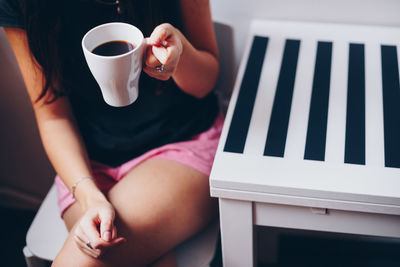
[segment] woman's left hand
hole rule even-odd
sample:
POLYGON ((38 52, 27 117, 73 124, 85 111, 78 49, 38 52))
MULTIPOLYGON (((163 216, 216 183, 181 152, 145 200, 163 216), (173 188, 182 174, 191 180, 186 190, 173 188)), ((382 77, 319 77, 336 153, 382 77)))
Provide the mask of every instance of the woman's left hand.
POLYGON ((146 55, 144 70, 149 76, 162 80, 167 80, 174 74, 183 50, 183 40, 182 35, 179 30, 174 27, 171 24, 165 23, 156 27, 153 31, 151 35, 147 40, 148 47, 146 55))

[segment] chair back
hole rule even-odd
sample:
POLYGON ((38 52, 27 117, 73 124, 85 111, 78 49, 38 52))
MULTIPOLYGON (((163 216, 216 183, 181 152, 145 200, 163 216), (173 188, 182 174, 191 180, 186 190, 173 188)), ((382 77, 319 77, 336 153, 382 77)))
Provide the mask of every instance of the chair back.
POLYGON ((215 90, 218 97, 220 106, 223 113, 226 114, 227 108, 232 91, 234 82, 235 68, 233 29, 230 25, 224 23, 218 22, 214 22, 214 28, 216 35, 219 51, 219 57, 220 67, 219 74, 215 90))

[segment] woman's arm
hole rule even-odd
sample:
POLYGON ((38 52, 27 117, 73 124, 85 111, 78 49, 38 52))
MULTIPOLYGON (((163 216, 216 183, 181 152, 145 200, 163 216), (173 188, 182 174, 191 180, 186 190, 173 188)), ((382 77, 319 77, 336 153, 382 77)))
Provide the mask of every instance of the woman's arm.
POLYGON ((181 4, 184 27, 186 34, 186 38, 182 38, 183 46, 183 50, 175 73, 173 78, 180 88, 201 97, 208 93, 214 88, 217 78, 219 65, 218 60, 218 49, 212 20, 210 11, 209 0, 194 0, 194 1, 180 0, 181 4))
MULTIPOLYGON (((11 28, 5 28, 6 33, 17 60, 30 98, 32 103, 40 134, 43 145, 50 160, 53 166, 67 187, 71 189, 73 184, 78 181, 81 177, 91 176, 91 170, 87 153, 74 121, 73 115, 70 108, 68 99, 64 97, 59 98, 51 104, 44 104, 46 96, 36 103, 36 100, 42 90, 44 81, 44 76, 30 52, 25 31, 21 29, 11 28)), ((101 225, 101 236, 106 241, 110 241, 113 231, 114 210, 111 208, 107 208, 108 203, 106 198, 103 194, 97 187, 92 179, 83 179, 77 186, 75 192, 75 196, 81 207, 83 212, 95 206, 101 206, 100 203, 103 203, 103 209, 100 215, 107 218, 99 221, 105 221, 101 225), (110 238, 104 238, 106 232, 110 232, 111 234, 107 234, 110 238)), ((101 243, 97 229, 88 227, 85 231, 88 237, 94 243, 101 243)))
POLYGON ((199 98, 203 97, 209 93, 214 87, 217 79, 219 65, 218 60, 218 49, 212 20, 210 11, 209 0, 180 0, 181 5, 185 37, 179 30, 168 24, 161 24, 155 29, 149 39, 150 45, 153 45, 147 56, 145 71, 151 76, 164 80, 172 77, 179 87, 184 91, 199 98), (163 74, 158 72, 153 68, 161 63, 166 65, 166 70, 163 74))
MULTIPOLYGON (((91 172, 89 162, 86 151, 73 120, 73 116, 71 112, 67 98, 63 97, 50 104, 44 104, 46 96, 36 103, 36 100, 40 93, 43 87, 44 79, 40 69, 29 51, 25 31, 21 29, 11 28, 4 28, 15 55, 23 77, 30 98, 32 103, 42 142, 49 158, 53 166, 69 189, 80 177, 91 176, 91 172)), ((88 180, 79 185, 76 190, 76 198, 83 207, 87 206, 87 202, 102 197, 99 190, 94 186, 92 181, 88 180), (86 189, 89 192, 85 193, 86 189)))

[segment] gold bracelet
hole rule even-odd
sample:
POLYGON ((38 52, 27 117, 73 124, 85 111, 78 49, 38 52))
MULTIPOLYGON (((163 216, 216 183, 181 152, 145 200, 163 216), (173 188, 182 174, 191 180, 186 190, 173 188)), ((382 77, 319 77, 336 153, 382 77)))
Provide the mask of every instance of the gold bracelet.
POLYGON ((73 200, 74 198, 75 200, 75 192, 77 185, 81 182, 86 179, 94 179, 90 176, 87 176, 83 177, 79 179, 73 184, 71 190, 73 200))

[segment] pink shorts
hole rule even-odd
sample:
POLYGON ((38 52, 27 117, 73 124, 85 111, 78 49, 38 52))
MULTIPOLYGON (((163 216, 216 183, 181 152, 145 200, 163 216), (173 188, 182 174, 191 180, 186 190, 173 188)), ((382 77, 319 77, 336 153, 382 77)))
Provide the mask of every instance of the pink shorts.
MULTIPOLYGON (((168 144, 154 149, 117 167, 113 167, 100 163, 92 161, 91 164, 93 176, 97 185, 101 191, 106 192, 109 190, 120 180, 137 165, 148 159, 153 158, 165 159, 181 163, 185 165, 193 168, 209 176, 216 151, 223 124, 223 116, 220 114, 210 129, 199 134, 187 141, 168 144)), ((70 191, 57 174, 55 178, 55 184, 57 188, 58 196, 58 204, 62 215, 67 208, 75 202, 70 191)))

